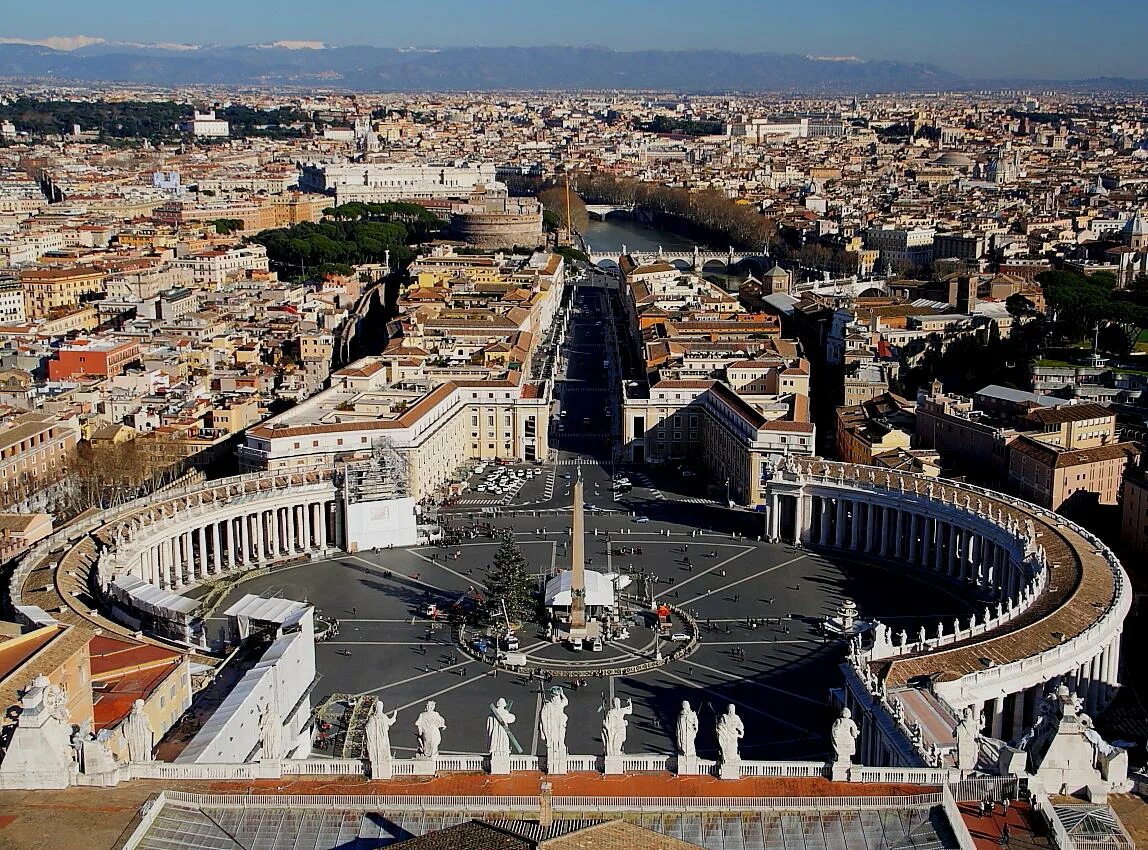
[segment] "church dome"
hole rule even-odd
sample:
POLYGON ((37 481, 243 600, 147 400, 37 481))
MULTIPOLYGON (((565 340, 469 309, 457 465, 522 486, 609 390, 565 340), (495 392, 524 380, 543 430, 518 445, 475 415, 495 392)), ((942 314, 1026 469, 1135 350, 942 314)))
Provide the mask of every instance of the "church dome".
POLYGON ((940 167, 959 168, 970 168, 974 165, 974 161, 966 155, 956 151, 947 151, 932 160, 932 164, 940 167))

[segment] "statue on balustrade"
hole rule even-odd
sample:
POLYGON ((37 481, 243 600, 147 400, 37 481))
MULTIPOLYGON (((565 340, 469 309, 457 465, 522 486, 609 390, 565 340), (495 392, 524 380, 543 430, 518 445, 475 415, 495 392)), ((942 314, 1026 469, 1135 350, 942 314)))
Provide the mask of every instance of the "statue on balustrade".
POLYGON ((831 728, 831 735, 834 758, 834 764, 841 765, 847 765, 851 763, 856 751, 856 740, 860 734, 860 730, 852 718, 850 709, 843 708, 837 720, 835 720, 831 728))
POLYGON ((956 744, 956 764, 959 769, 965 771, 974 769, 978 759, 978 745, 979 731, 977 727, 977 713, 974 708, 970 707, 965 709, 953 732, 956 744))
POLYGON ((393 759, 390 738, 390 729, 397 720, 397 709, 389 714, 384 710, 382 701, 377 699, 366 724, 365 735, 367 756, 372 768, 372 774, 376 773, 378 766, 393 759))
POLYGON ((129 759, 132 763, 144 763, 153 761, 152 750, 154 739, 154 733, 149 720, 144 712, 145 702, 141 699, 137 699, 133 704, 132 708, 122 727, 122 732, 127 744, 129 759))
POLYGON ((679 755, 689 758, 696 758, 696 738, 699 727, 699 719, 697 714, 692 708, 688 701, 683 701, 681 710, 677 722, 676 735, 677 751, 679 755))
POLYGON ((509 704, 505 698, 500 698, 491 706, 486 725, 488 740, 488 753, 493 757, 499 757, 510 758, 510 734, 509 727, 516 719, 515 715, 511 713, 509 704))
POLYGON ((740 761, 739 744, 745 733, 744 725, 741 719, 737 714, 735 705, 729 704, 726 713, 719 718, 716 729, 717 738, 723 764, 732 764, 740 761))
POLYGON ((627 717, 633 713, 632 699, 627 701, 627 705, 623 707, 621 698, 614 697, 610 708, 606 712, 603 723, 603 739, 605 747, 605 755, 609 757, 623 755, 623 748, 627 734, 627 717))
POLYGON ((567 717, 565 712, 569 701, 562 688, 554 686, 540 711, 540 735, 547 748, 547 767, 552 773, 554 767, 564 763, 568 755, 566 743, 567 717))
POLYGON ((442 730, 446 728, 445 719, 436 711, 436 702, 432 700, 426 703, 424 710, 417 718, 415 724, 418 743, 417 758, 432 760, 438 756, 442 730))

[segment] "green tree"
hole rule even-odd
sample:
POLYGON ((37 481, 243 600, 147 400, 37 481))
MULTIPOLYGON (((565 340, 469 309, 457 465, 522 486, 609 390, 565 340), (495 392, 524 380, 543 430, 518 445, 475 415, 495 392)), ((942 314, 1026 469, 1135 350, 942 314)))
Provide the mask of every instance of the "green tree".
POLYGON ((507 537, 499 547, 489 568, 485 579, 486 595, 483 612, 485 622, 496 623, 502 620, 504 602, 506 614, 512 624, 519 623, 535 618, 538 607, 535 576, 530 571, 529 566, 519 547, 512 538, 507 537))

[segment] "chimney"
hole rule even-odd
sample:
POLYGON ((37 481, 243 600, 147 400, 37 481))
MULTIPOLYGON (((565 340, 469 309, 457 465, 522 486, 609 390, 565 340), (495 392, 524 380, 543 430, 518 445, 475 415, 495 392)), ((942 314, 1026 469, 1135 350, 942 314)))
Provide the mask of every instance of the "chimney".
POLYGON ((539 799, 540 805, 540 809, 538 822, 540 827, 544 829, 548 829, 552 826, 554 821, 552 803, 552 784, 548 781, 542 781, 540 788, 539 799))

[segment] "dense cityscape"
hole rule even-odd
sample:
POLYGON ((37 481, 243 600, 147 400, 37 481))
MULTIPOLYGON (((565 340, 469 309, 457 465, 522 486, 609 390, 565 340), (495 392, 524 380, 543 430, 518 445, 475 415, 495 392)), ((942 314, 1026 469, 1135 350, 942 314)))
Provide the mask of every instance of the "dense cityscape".
POLYGON ((1142 612, 1136 610, 1148 535, 1148 100, 1135 85, 886 90, 872 83, 759 93, 523 87, 498 91, 353 90, 335 85, 101 82, 42 74, 0 83, 0 847, 183 848, 536 848, 1043 847, 1120 850, 1148 835, 1142 612))

